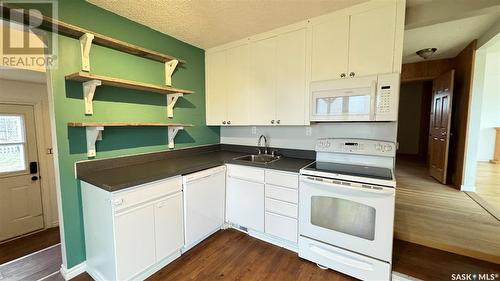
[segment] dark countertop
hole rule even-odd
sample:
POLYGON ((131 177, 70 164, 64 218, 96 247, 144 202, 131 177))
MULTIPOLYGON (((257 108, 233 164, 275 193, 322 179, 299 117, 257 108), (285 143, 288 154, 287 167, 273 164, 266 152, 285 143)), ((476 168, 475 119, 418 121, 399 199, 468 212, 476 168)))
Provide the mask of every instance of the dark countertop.
POLYGON ((117 191, 125 188, 171 177, 179 175, 184 175, 214 167, 222 165, 227 163, 250 166, 294 172, 298 172, 303 167, 313 162, 313 160, 288 157, 283 157, 276 161, 268 164, 261 164, 244 162, 232 159, 241 156, 248 155, 248 153, 221 150, 217 151, 205 152, 166 159, 162 159, 148 162, 91 171, 78 172, 77 178, 110 192, 117 191))

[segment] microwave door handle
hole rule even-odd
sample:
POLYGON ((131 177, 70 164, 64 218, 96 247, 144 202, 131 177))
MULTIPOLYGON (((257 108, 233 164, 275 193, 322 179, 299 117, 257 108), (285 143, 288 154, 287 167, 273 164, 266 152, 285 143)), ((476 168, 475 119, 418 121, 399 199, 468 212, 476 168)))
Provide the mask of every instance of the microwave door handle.
POLYGON ((377 83, 376 81, 372 81, 370 86, 371 96, 371 102, 370 119, 371 121, 375 121, 376 107, 376 99, 377 93, 376 95, 377 87, 377 83))
POLYGON ((376 194, 381 195, 394 195, 394 190, 395 189, 391 188, 373 189, 361 187, 344 185, 340 185, 335 183, 331 183, 319 180, 311 179, 308 177, 302 177, 300 180, 304 182, 322 185, 330 187, 339 188, 347 190, 364 192, 376 194))

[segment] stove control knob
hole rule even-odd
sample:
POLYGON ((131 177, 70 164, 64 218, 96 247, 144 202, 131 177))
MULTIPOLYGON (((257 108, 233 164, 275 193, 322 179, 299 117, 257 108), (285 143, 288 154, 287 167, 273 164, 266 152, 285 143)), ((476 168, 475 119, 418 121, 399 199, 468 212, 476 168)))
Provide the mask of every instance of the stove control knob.
POLYGON ((388 145, 385 145, 384 149, 386 150, 384 151, 391 151, 392 150, 392 146, 388 145))
POLYGON ((375 146, 375 149, 378 151, 380 151, 382 148, 381 144, 379 143, 378 142, 375 146))

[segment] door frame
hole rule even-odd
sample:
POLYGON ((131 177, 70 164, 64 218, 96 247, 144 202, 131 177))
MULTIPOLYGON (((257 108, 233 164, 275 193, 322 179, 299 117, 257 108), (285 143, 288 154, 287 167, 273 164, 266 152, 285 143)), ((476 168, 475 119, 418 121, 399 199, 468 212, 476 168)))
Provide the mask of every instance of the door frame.
MULTIPOLYGON (((41 96, 41 100, 37 102, 19 99, 5 98, 0 97, 0 104, 33 106, 35 129, 35 136, 37 144, 37 154, 39 165, 43 169, 40 169, 40 177, 41 195, 44 225, 44 229, 54 227, 58 225, 58 219, 53 213, 53 208, 57 203, 57 201, 52 202, 50 185, 54 185, 54 189, 58 189, 55 185, 55 175, 51 160, 52 155, 45 153, 45 148, 51 147, 51 141, 46 141, 51 136, 47 136, 48 132, 41 134, 39 128, 50 126, 46 121, 49 120, 43 113, 44 107, 49 108, 43 104, 46 99, 45 93, 39 93, 41 96)), ((14 82, 25 83, 29 83, 31 82, 19 81, 15 81, 14 82)))

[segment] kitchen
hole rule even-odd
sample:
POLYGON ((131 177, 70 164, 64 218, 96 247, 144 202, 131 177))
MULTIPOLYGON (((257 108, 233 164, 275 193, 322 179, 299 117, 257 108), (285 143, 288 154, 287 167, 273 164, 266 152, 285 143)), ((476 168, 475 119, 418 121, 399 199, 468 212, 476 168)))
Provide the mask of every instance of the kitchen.
POLYGON ((59 67, 50 70, 60 183, 59 193, 63 257, 62 277, 68 280, 84 273, 96 280, 141 280, 167 270, 220 235, 243 234, 290 251, 297 260, 316 267, 308 270, 367 280, 387 280, 412 277, 393 272, 393 229, 397 184, 394 172, 400 75, 402 62, 405 2, 396 0, 359 3, 230 42, 200 49, 118 16, 84 1, 74 4, 83 11, 102 13, 93 24, 69 4, 59 3, 59 67), (102 27, 106 17, 115 19, 109 30, 102 27), (124 26, 130 27, 131 33, 112 32, 124 26))

